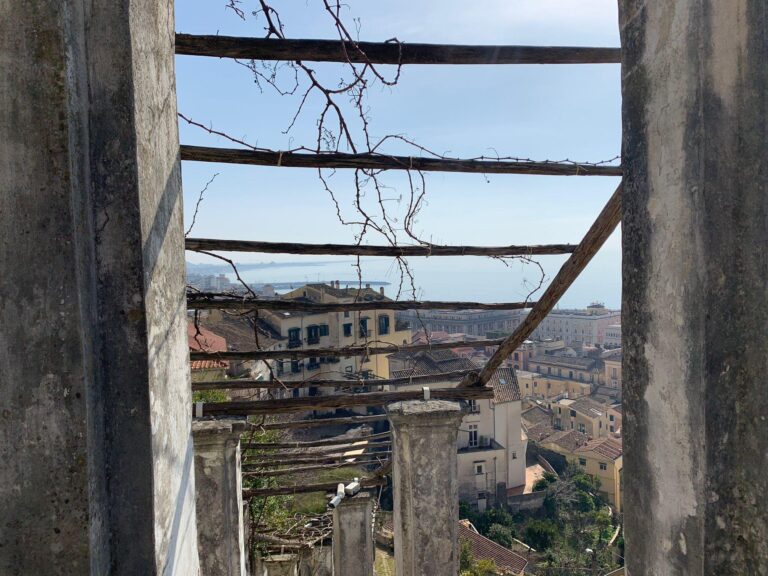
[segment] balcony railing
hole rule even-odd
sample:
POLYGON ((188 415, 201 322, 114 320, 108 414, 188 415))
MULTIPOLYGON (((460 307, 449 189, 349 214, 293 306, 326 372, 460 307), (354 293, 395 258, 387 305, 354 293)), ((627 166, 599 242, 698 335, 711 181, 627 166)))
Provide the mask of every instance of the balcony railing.
POLYGON ((311 345, 314 344, 319 344, 320 340, 319 334, 318 336, 308 336, 307 341, 307 343, 311 345))
POLYGON ((298 348, 302 346, 302 342, 299 338, 295 340, 289 340, 287 346, 289 349, 292 348, 298 348))

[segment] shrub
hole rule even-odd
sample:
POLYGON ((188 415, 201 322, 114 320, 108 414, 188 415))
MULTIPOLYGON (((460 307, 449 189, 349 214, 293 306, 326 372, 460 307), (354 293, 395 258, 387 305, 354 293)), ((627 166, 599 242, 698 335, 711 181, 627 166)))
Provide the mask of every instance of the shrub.
POLYGON ((511 528, 498 524, 492 524, 489 529, 487 536, 488 538, 501 545, 508 548, 512 545, 514 537, 514 533, 511 528))
POLYGON ((558 531, 556 526, 551 520, 542 520, 534 519, 529 522, 525 532, 526 539, 526 543, 538 550, 544 551, 551 546, 556 539, 558 531))

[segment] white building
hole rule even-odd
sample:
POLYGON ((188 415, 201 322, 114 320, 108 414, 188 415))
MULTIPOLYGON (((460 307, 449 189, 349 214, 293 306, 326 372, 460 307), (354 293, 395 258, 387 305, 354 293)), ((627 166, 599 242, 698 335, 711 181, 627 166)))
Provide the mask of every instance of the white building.
MULTIPOLYGON (((468 402, 467 412, 463 419, 458 437, 458 470, 460 499, 482 510, 495 502, 497 489, 501 483, 504 490, 525 484, 527 438, 522 428, 521 417, 521 397, 514 370, 510 368, 499 368, 487 385, 493 388, 494 398, 468 402)), ((401 353, 390 355, 390 374, 392 378, 433 374, 444 374, 451 371, 476 369, 473 363, 446 350, 408 354, 401 353)), ((423 380, 413 386, 398 387, 398 390, 419 389, 423 386, 444 387, 455 386, 460 380, 448 381, 436 379, 426 385, 423 380)))
POLYGON ((542 340, 550 339, 557 340, 562 340, 569 346, 593 346, 597 344, 604 345, 606 329, 620 321, 621 314, 620 310, 610 310, 599 304, 593 304, 585 309, 561 309, 550 312, 533 333, 532 338, 542 340))

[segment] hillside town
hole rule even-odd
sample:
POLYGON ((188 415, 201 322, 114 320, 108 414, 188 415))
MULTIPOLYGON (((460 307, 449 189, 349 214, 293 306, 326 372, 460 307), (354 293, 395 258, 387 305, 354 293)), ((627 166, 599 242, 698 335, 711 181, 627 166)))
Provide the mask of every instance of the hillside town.
MULTIPOLYGON (((595 509, 616 529, 597 541, 604 566, 620 565, 622 509, 622 409, 620 312, 594 302, 583 309, 557 309, 550 313, 534 334, 507 358, 486 385, 494 390, 491 398, 464 402, 456 449, 458 468, 458 497, 464 514, 460 532, 473 547, 476 560, 502 561, 485 550, 501 550, 517 559, 517 569, 502 573, 521 574, 526 565, 530 574, 551 559, 553 542, 541 551, 542 541, 526 542, 526 523, 543 515, 560 488, 583 476, 590 479, 595 509), (483 520, 501 514, 508 525, 483 520), (490 543, 484 547, 476 544, 484 539, 490 543)), ((483 366, 496 348, 486 341, 505 337, 522 323, 526 312, 442 311, 402 312, 380 308, 350 312, 262 312, 257 320, 214 311, 189 318, 188 331, 190 350, 212 352, 252 350, 258 341, 258 350, 322 350, 371 345, 390 347, 393 352, 358 356, 311 356, 292 360, 192 362, 192 383, 223 379, 250 381, 275 379, 285 384, 281 389, 237 388, 219 400, 272 396, 292 398, 458 386, 463 375, 483 366), (347 386, 324 386, 331 377, 349 381, 347 386), (423 344, 424 350, 400 352, 400 348, 423 344)), ((376 302, 386 306, 385 288, 341 286, 338 281, 300 285, 282 293, 270 292, 271 298, 313 303, 376 302)), ((354 438, 366 432, 355 425, 339 426, 330 421, 344 416, 363 417, 385 413, 380 409, 364 407, 347 409, 316 409, 290 418, 327 417, 330 425, 293 434, 295 442, 338 438, 354 438)), ((385 454, 377 443, 360 439, 344 457, 348 464, 364 463, 358 469, 372 470, 385 454)), ((385 559, 394 544, 390 523, 378 524, 378 555, 385 559)), ((387 432, 385 422, 369 424, 372 434, 387 432)), ((245 462, 256 454, 245 452, 245 462)), ((386 518, 385 506, 378 516, 386 518)))

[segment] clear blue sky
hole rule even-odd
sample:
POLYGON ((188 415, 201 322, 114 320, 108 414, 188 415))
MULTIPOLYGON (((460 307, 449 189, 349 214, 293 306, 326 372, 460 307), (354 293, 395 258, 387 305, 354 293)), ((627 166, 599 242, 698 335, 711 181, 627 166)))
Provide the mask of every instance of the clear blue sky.
MULTIPOLYGON (((538 159, 596 161, 612 158, 620 153, 620 71, 618 65, 565 66, 405 66, 399 84, 392 88, 373 87, 370 98, 373 135, 403 134, 436 151, 468 157, 494 153, 538 159)), ((501 175, 491 176, 427 173, 428 200, 415 229, 435 243, 483 245, 578 242, 619 182, 616 178, 558 177, 501 175)), ((447 0, 391 1, 347 0, 346 19, 360 18, 361 40, 381 41, 396 37, 403 42, 608 46, 619 46, 616 7, 614 0, 485 0, 478 2, 447 0)), ((185 217, 189 220, 199 191, 215 172, 220 173, 208 192, 192 236, 306 242, 354 242, 354 230, 337 222, 335 211, 314 170, 222 165, 184 162, 185 217)), ((319 98, 315 97, 290 133, 283 134, 297 106, 297 98, 279 97, 270 89, 258 90, 248 70, 232 61, 178 56, 176 63, 179 112, 265 148, 283 149, 313 143, 319 98)), ((528 291, 521 281, 536 279, 534 270, 479 258, 437 261, 412 260, 423 297, 486 300, 514 299, 528 291)), ((177 31, 191 33, 263 36, 263 23, 250 16, 245 23, 224 7, 224 0, 179 0, 176 4, 177 31)), ((582 306, 595 298, 617 307, 620 301, 620 235, 616 233, 565 297, 561 306, 582 306)), ((332 38, 334 32, 320 8, 322 0, 275 0, 290 38, 332 38)), ((182 143, 231 147, 230 143, 182 123, 180 129, 182 143)), ((349 173, 334 176, 342 207, 349 216, 353 215, 349 173)), ((238 261, 298 261, 296 255, 237 255, 238 261)), ((405 193, 403 174, 391 173, 385 177, 394 199, 405 193)), ((341 76, 340 64, 311 64, 329 79, 341 76)), ((541 258, 550 278, 563 260, 561 256, 541 258)), ((381 280, 382 263, 375 264, 367 275, 381 280)), ((244 0, 240 6, 248 13, 256 9, 257 2, 244 0)), ((188 253, 189 261, 204 261, 204 257, 188 253)), ((405 150, 394 146, 387 150, 399 154, 405 150)), ((393 199, 392 210, 401 209, 393 199)))

